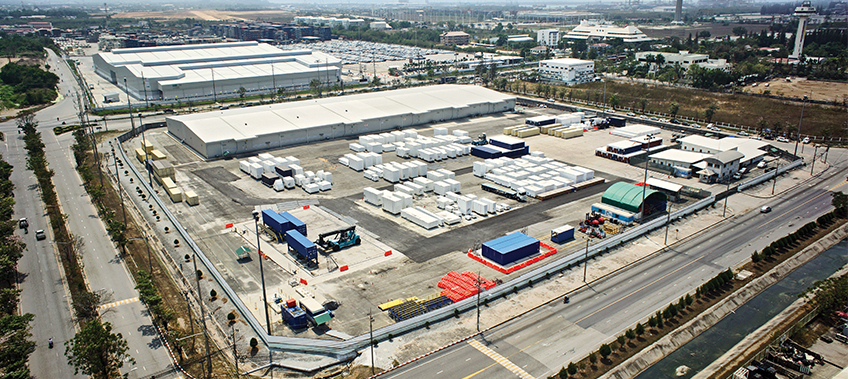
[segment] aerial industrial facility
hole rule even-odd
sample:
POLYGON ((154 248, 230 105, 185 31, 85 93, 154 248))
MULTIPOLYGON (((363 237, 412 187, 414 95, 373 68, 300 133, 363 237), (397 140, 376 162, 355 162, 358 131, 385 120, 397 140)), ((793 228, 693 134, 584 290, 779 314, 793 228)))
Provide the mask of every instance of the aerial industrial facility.
POLYGON ((283 88, 288 90, 308 88, 311 81, 316 78, 324 85, 333 85, 339 81, 341 61, 328 54, 306 50, 282 50, 270 45, 252 41, 244 42, 120 49, 96 54, 93 58, 96 73, 122 89, 136 99, 166 101, 188 101, 239 96, 240 87, 249 93, 263 92, 268 93, 283 88))
POLYGON ((516 98, 476 86, 445 85, 355 95, 338 98, 329 98, 289 103, 276 104, 261 108, 247 108, 171 117, 166 118, 169 133, 206 158, 212 158, 355 135, 511 110, 515 105, 516 98))

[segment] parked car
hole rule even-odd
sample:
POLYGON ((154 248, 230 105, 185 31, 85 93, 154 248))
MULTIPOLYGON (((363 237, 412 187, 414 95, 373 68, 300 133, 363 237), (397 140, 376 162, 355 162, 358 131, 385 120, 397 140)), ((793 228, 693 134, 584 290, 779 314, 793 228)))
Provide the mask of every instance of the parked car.
POLYGON ((19 221, 19 228, 21 229, 25 229, 29 227, 27 218, 21 218, 19 221))
POLYGON ((761 136, 757 135, 753 135, 749 137, 750 139, 757 140, 762 140, 763 138, 761 136))
POLYGON ((809 137, 805 137, 802 141, 802 143, 807 144, 811 142, 811 141, 809 137))
POLYGON ((763 169, 763 168, 767 167, 767 163, 764 161, 760 161, 757 166, 757 168, 763 169))
POLYGON ((648 119, 648 116, 644 115, 640 115, 639 118, 644 119, 648 119))
POLYGON ((681 121, 680 124, 684 126, 690 126, 690 124, 689 123, 685 121, 681 121))
POLYGON ((675 119, 671 119, 670 122, 674 124, 681 124, 681 122, 679 120, 675 119))
POLYGON ((737 134, 741 136, 748 136, 749 134, 747 132, 743 131, 739 131, 737 134))
POLYGON ((627 115, 630 116, 637 116, 632 112, 627 112, 627 115))
POLYGON ((782 136, 778 136, 776 140, 779 142, 782 142, 786 143, 790 142, 789 139, 786 138, 782 136))
POLYGON ((651 120, 654 121, 658 121, 660 120, 656 117, 652 116, 648 118, 651 120))

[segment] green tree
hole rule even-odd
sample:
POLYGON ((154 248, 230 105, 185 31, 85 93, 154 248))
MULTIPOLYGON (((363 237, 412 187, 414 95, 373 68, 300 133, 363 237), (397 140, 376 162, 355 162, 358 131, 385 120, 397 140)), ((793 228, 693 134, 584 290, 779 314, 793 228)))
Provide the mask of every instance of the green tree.
POLYGON ((643 324, 642 323, 638 323, 636 326, 634 331, 637 336, 640 336, 644 334, 645 332, 645 328, 643 324))
POLYGON ((669 112, 672 116, 672 118, 676 118, 679 111, 679 104, 675 102, 670 103, 669 112))
POLYGON ((616 94, 612 94, 609 99, 609 103, 613 110, 614 109, 619 105, 620 102, 620 99, 618 95, 616 94))
POLYGON ((79 321, 84 322, 97 318, 100 315, 98 311, 101 298, 99 294, 87 291, 82 291, 73 297, 73 307, 75 316, 79 321))
POLYGON ((626 343, 626 339, 625 335, 619 335, 616 340, 619 346, 624 347, 625 341, 626 343))
POLYGON ((246 88, 242 86, 241 85, 237 91, 237 94, 238 92, 240 98, 243 99, 245 96, 247 92, 246 88))
POLYGON ((598 352, 602 357, 605 361, 612 352, 610 345, 606 344, 602 344, 599 349, 598 352))
MULTIPOLYGON (((632 340, 636 338, 636 334, 634 330, 631 328, 632 329, 628 329, 625 333, 625 336, 628 340, 632 340)), ((623 343, 622 344, 623 346, 623 343)))
POLYGON ((567 367, 567 370, 568 374, 573 375, 574 375, 577 373, 578 369, 577 365, 576 365, 572 362, 570 362, 567 367))
POLYGON ((704 115, 707 120, 708 123, 711 122, 716 112, 719 108, 716 104, 712 104, 704 111, 704 115))
POLYGON ((65 343, 65 354, 75 370, 75 375, 79 374, 88 375, 96 379, 106 379, 120 377, 120 370, 125 361, 135 365, 135 360, 127 354, 128 349, 127 344, 120 333, 112 333, 112 327, 110 323, 103 323, 96 319, 85 324, 73 338, 65 343))
POLYGON ((847 195, 840 191, 832 193, 832 204, 836 211, 835 213, 841 215, 839 216, 843 216, 846 214, 846 210, 848 210, 848 195, 847 195))
POLYGON ((28 361, 29 355, 35 350, 35 343, 29 339, 31 336, 30 328, 31 323, 35 316, 32 314, 28 313, 21 316, 11 314, 0 317, 0 336, 4 336, 0 341, 0 372, 3 378, 30 378, 30 371, 28 365, 28 361))
POLYGON ((812 287, 799 296, 809 298, 809 303, 815 307, 818 307, 822 315, 829 318, 834 319, 838 318, 835 314, 836 311, 841 311, 844 304, 848 303, 848 275, 842 275, 844 276, 828 278, 824 280, 815 282, 812 287))
POLYGON ((593 365, 597 363, 597 356, 595 352, 591 352, 588 357, 591 364, 593 365))
POLYGON ((21 290, 20 289, 2 288, 0 291, 0 314, 7 315, 14 314, 17 308, 21 290))
POLYGON ((641 108, 641 112, 644 113, 647 105, 648 104, 648 100, 644 98, 643 98, 639 100, 640 108, 641 108))

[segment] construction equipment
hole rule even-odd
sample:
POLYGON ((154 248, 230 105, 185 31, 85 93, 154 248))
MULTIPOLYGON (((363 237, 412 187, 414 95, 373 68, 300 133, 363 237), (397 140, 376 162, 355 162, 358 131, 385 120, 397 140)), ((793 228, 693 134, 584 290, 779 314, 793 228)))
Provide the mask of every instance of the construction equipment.
POLYGON ((326 250, 338 251, 343 248, 353 245, 359 245, 361 242, 360 236, 355 232, 355 225, 351 226, 324 233, 319 234, 319 238, 314 242, 326 250), (329 239, 325 239, 328 237, 333 237, 329 239))
POLYGON ((472 140, 472 145, 477 146, 487 145, 488 143, 487 137, 485 133, 481 133, 483 134, 478 135, 477 140, 473 141, 472 140))

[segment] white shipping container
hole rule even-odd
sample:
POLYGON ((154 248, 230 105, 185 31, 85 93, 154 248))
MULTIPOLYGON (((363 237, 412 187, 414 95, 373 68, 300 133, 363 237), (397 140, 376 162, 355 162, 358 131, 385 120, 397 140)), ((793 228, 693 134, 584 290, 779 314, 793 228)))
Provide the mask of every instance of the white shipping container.
POLYGON ((403 208, 402 205, 402 199, 391 194, 387 194, 382 197, 382 209, 392 214, 396 214, 400 213, 403 208))
POLYGON ((292 177, 284 177, 282 179, 285 187, 289 189, 294 188, 296 185, 295 179, 292 177))
POLYGON ((352 157, 349 161, 349 167, 354 170, 357 171, 363 171, 365 167, 364 165, 364 161, 362 158, 356 157, 352 157))
POLYGON ((436 136, 443 135, 447 135, 448 133, 448 132, 447 128, 443 128, 439 127, 441 128, 434 128, 434 135, 436 136))
POLYGON ((372 157, 375 165, 384 163, 383 162, 382 157, 382 155, 374 153, 370 153, 370 154, 372 157))
POLYGON ((285 159, 291 164, 297 165, 299 166, 301 165, 301 161, 297 158, 293 156, 287 156, 285 159))
POLYGON ((394 135, 390 133, 384 133, 380 134, 380 136, 381 138, 382 136, 383 144, 388 144, 392 143, 396 141, 396 139, 394 135))
POLYGON ((303 185, 302 187, 304 191, 310 194, 312 194, 316 193, 320 191, 320 189, 319 185, 314 183, 310 183, 310 184, 303 185))
POLYGON ((400 181, 400 170, 394 167, 388 167, 383 170, 383 178, 388 181, 392 183, 396 183, 400 181))
POLYGON ((438 171, 429 171, 427 174, 427 178, 434 181, 441 181, 447 178, 446 177, 445 175, 438 171))
POLYGON ((404 208, 408 208, 413 206, 413 196, 405 193, 399 192, 392 194, 402 200, 402 206, 401 204, 402 209, 404 208))
POLYGON ((278 192, 282 191, 286 188, 282 179, 278 179, 274 182, 273 187, 273 189, 278 192))
POLYGON ((305 176, 301 174, 298 174, 294 176, 295 184, 298 186, 302 186, 305 184, 309 184, 307 183, 306 182, 306 178, 305 176))
POLYGON ((436 213, 436 216, 441 218, 444 222, 445 224, 452 225, 461 222, 461 217, 455 215, 451 213, 446 211, 441 211, 443 212, 436 213))
POLYGON ((264 169, 262 165, 258 163, 251 163, 250 166, 250 175, 255 179, 260 179, 264 172, 264 169))
POLYGON ((376 206, 382 206, 382 192, 375 189, 371 187, 367 187, 363 190, 363 194, 365 202, 369 203, 376 206))
MULTIPOLYGON (((302 174, 305 172, 304 171, 301 166, 297 163, 294 163, 289 165, 289 170, 290 168, 293 172, 293 174, 302 174)), ((291 162, 291 160, 288 161, 291 162)))
POLYGON ((382 148, 383 144, 380 142, 373 142, 365 145, 367 151, 369 152, 378 153, 382 153, 382 148))
POLYGON ((488 171, 488 166, 483 162, 475 161, 474 163, 473 161, 472 171, 475 176, 480 177, 485 177, 485 176, 488 171))
POLYGON ((414 192, 411 188, 406 186, 407 185, 399 184, 395 184, 394 186, 394 190, 395 192, 399 192, 411 195, 415 193, 414 192))
POLYGON ((258 158, 263 161, 267 160, 271 160, 275 157, 271 154, 267 153, 261 153, 257 155, 258 158))
POLYGON ((460 195, 457 194, 451 191, 449 191, 445 193, 445 197, 446 197, 452 201, 457 201, 457 200, 460 195))
POLYGON ((330 182, 326 181, 321 181, 317 183, 316 183, 319 187, 320 191, 327 191, 331 189, 332 188, 332 184, 330 182))
POLYGON ((447 179, 443 181, 450 185, 451 191, 456 193, 460 193, 461 191, 461 184, 460 182, 453 179, 447 179))
POLYGON ((471 211, 473 199, 470 198, 466 196, 459 196, 456 202, 459 209, 459 212, 463 214, 469 214, 471 211))
POLYGON ((488 215, 488 204, 480 201, 478 200, 473 200, 472 203, 472 210, 473 212, 478 214, 479 215, 484 216, 488 215))
POLYGON ((418 177, 413 180, 414 183, 422 186, 423 187, 425 192, 429 192, 434 190, 434 183, 435 182, 430 179, 423 177, 418 177))
POLYGON ((439 195, 444 195, 451 190, 450 185, 442 181, 437 181, 433 183, 434 192, 439 195))
POLYGON ((249 157, 248 160, 249 163, 258 163, 262 161, 263 160, 257 157, 249 157))
POLYGON ((469 134, 467 131, 459 130, 454 130, 453 132, 452 130, 452 135, 459 137, 466 136, 470 135, 469 134))
POLYGON ((486 208, 488 212, 488 213, 493 214, 496 212, 496 203, 493 201, 489 199, 483 198, 476 200, 482 203, 486 204, 486 208))
POLYGON ((250 162, 245 160, 243 160, 239 162, 239 167, 241 171, 246 173, 249 174, 250 174, 250 162))
POLYGON ((277 173, 275 172, 276 162, 272 159, 267 160, 260 162, 263 167, 264 172, 269 173, 277 173))
POLYGON ((352 143, 348 145, 350 149, 351 150, 355 152, 362 152, 366 151, 366 148, 362 145, 358 143, 352 143))
POLYGON ((396 150, 396 148, 398 147, 393 144, 385 144, 383 145, 382 146, 382 151, 385 152, 391 152, 396 150))
POLYGON ((288 168, 291 163, 285 158, 280 157, 276 157, 273 159, 276 165, 276 167, 283 169, 288 169, 288 168))
POLYGON ((424 187, 421 185, 417 184, 413 182, 409 182, 404 185, 411 189, 414 195, 423 195, 424 191, 424 187))
POLYGON ((453 201, 445 197, 438 197, 437 200, 437 208, 441 209, 445 209, 450 205, 454 202, 453 201))
POLYGON ((396 151, 396 155, 401 158, 407 158, 410 156, 409 151, 409 149, 405 147, 398 147, 396 151))

